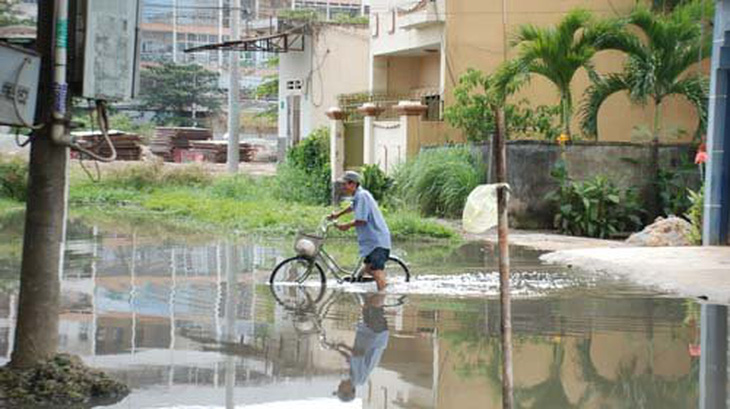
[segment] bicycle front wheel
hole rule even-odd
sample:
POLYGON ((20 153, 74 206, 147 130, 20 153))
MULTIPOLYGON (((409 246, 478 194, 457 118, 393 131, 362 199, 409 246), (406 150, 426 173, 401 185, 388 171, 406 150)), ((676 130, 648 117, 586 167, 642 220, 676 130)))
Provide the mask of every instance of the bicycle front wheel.
POLYGON ((409 270, 405 263, 397 257, 390 256, 386 262, 385 267, 386 279, 389 284, 396 284, 410 281, 411 277, 409 270))
POLYGON ((275 267, 270 277, 269 281, 272 293, 276 300, 286 307, 298 309, 309 303, 315 303, 319 302, 325 293, 326 277, 320 265, 315 261, 302 256, 298 256, 284 260, 275 267))

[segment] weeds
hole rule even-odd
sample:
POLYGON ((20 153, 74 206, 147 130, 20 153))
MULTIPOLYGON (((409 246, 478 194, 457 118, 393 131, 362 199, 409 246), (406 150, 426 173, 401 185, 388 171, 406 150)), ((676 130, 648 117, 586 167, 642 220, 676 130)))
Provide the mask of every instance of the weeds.
POLYGON ((27 193, 28 173, 28 162, 20 158, 4 158, 0 157, 0 197, 16 201, 25 201, 27 193))
POLYGON ((396 194, 401 201, 415 204, 416 208, 426 215, 446 217, 459 217, 463 209, 466 199, 471 191, 484 181, 486 171, 480 157, 467 147, 459 147, 455 146, 430 149, 423 152, 415 158, 407 162, 397 169, 394 176, 395 182, 396 194))
POLYGON ((573 181, 568 175, 563 162, 558 162, 552 174, 559 184, 558 188, 546 197, 558 207, 554 222, 555 227, 563 233, 580 236, 607 238, 619 233, 637 230, 642 224, 641 216, 643 212, 637 195, 632 189, 622 192, 604 176, 598 176, 590 180, 578 182, 573 181))
POLYGON ((691 203, 685 216, 691 224, 692 228, 689 238, 692 243, 699 246, 702 242, 703 206, 704 208, 704 187, 701 187, 697 192, 687 188, 689 201, 691 203))

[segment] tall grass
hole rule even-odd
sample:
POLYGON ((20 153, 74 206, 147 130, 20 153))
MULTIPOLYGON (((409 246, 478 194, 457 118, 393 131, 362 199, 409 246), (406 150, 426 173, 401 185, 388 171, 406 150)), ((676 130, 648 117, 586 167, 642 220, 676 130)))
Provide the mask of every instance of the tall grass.
POLYGON ((396 193, 401 202, 415 205, 422 214, 443 217, 459 217, 462 213, 465 202, 470 192, 478 185, 484 183, 486 176, 486 169, 479 155, 467 146, 451 146, 424 150, 415 158, 406 162, 397 169, 394 176, 396 193))
POLYGON ((0 157, 0 198, 4 198, 16 201, 25 201, 27 194, 28 168, 28 164, 26 160, 20 158, 4 157, 0 157))

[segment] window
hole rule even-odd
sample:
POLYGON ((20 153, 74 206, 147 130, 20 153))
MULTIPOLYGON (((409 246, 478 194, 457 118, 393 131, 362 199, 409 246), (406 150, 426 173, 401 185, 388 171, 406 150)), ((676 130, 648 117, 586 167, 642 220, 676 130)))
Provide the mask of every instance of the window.
POLYGON ((292 91, 297 90, 301 90, 302 88, 302 80, 297 79, 295 80, 288 80, 286 83, 286 89, 292 91))
POLYGON ((440 95, 428 95, 423 98, 422 102, 427 108, 423 119, 427 121, 441 121, 441 100, 440 95))

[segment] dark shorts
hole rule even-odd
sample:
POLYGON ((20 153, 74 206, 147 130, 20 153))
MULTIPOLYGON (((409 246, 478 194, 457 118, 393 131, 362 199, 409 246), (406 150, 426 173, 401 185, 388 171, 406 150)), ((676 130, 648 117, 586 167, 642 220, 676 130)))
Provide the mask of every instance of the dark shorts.
POLYGON ((384 270, 386 261, 388 260, 390 254, 390 250, 388 249, 377 247, 364 259, 364 263, 370 265, 371 270, 384 270))

